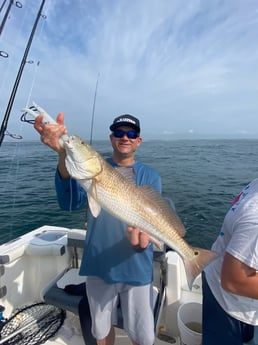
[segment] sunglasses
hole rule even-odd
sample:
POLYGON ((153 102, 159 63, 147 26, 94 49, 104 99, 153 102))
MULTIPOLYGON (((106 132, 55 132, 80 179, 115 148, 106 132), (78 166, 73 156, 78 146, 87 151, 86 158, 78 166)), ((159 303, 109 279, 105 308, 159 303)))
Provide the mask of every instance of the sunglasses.
POLYGON ((113 136, 117 138, 121 138, 125 135, 126 135, 128 139, 135 139, 140 135, 137 132, 133 130, 125 131, 117 129, 113 131, 113 136))

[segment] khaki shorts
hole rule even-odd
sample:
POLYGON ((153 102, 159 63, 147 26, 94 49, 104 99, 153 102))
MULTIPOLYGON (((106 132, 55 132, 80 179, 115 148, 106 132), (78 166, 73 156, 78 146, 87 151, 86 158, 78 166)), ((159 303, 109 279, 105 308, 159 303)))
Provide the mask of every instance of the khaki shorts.
POLYGON ((153 345, 155 337, 154 332, 153 301, 153 291, 152 284, 141 286, 134 286, 120 283, 112 284, 108 284, 98 277, 86 277, 86 289, 91 312, 92 324, 92 335, 98 340, 105 338, 109 333, 111 326, 117 324, 117 310, 118 300, 120 299, 122 313, 123 315, 123 327, 129 338, 141 345, 153 345))

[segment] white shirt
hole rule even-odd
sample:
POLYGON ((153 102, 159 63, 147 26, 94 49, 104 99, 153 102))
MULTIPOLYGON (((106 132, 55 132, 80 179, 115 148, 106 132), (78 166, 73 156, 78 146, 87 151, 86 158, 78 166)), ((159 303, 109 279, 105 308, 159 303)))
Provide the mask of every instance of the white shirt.
POLYGON ((258 325, 258 299, 254 299, 237 295, 226 291, 221 286, 221 269, 225 252, 230 254, 242 262, 258 271, 258 179, 254 179, 251 183, 247 185, 234 201, 225 217, 220 234, 211 248, 221 256, 205 268, 206 279, 213 294, 220 305, 225 311, 235 318, 244 322, 254 325, 258 325))

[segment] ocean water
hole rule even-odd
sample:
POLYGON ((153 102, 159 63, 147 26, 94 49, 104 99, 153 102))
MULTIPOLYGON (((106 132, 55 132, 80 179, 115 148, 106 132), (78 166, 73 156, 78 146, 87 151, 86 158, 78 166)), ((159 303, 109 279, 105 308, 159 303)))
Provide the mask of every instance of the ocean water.
MULTIPOLYGON (((157 169, 162 177, 164 196, 172 199, 175 204, 177 212, 186 227, 187 233, 185 239, 192 245, 209 248, 219 232, 224 216, 234 197, 238 194, 245 184, 257 176, 258 150, 258 140, 179 140, 177 141, 145 141, 137 153, 137 159, 157 169)), ((54 183, 54 177, 58 155, 40 142, 24 142, 19 139, 12 142, 3 142, 0 151, 0 245, 40 226, 45 225, 65 226, 71 228, 83 228, 85 220, 85 209, 69 212, 61 210, 57 204, 54 183)), ((104 157, 112 153, 109 141, 97 141, 92 144, 104 157)))

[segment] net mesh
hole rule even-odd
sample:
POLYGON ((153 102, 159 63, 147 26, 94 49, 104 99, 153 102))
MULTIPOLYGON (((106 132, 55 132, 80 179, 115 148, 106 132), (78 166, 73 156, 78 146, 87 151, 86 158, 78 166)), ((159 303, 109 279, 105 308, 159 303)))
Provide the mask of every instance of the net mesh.
POLYGON ((42 344, 54 335, 63 324, 66 314, 64 310, 55 306, 42 303, 36 303, 31 305, 21 307, 14 310, 10 318, 6 322, 3 327, 0 334, 1 334, 0 345, 37 345, 42 344))

